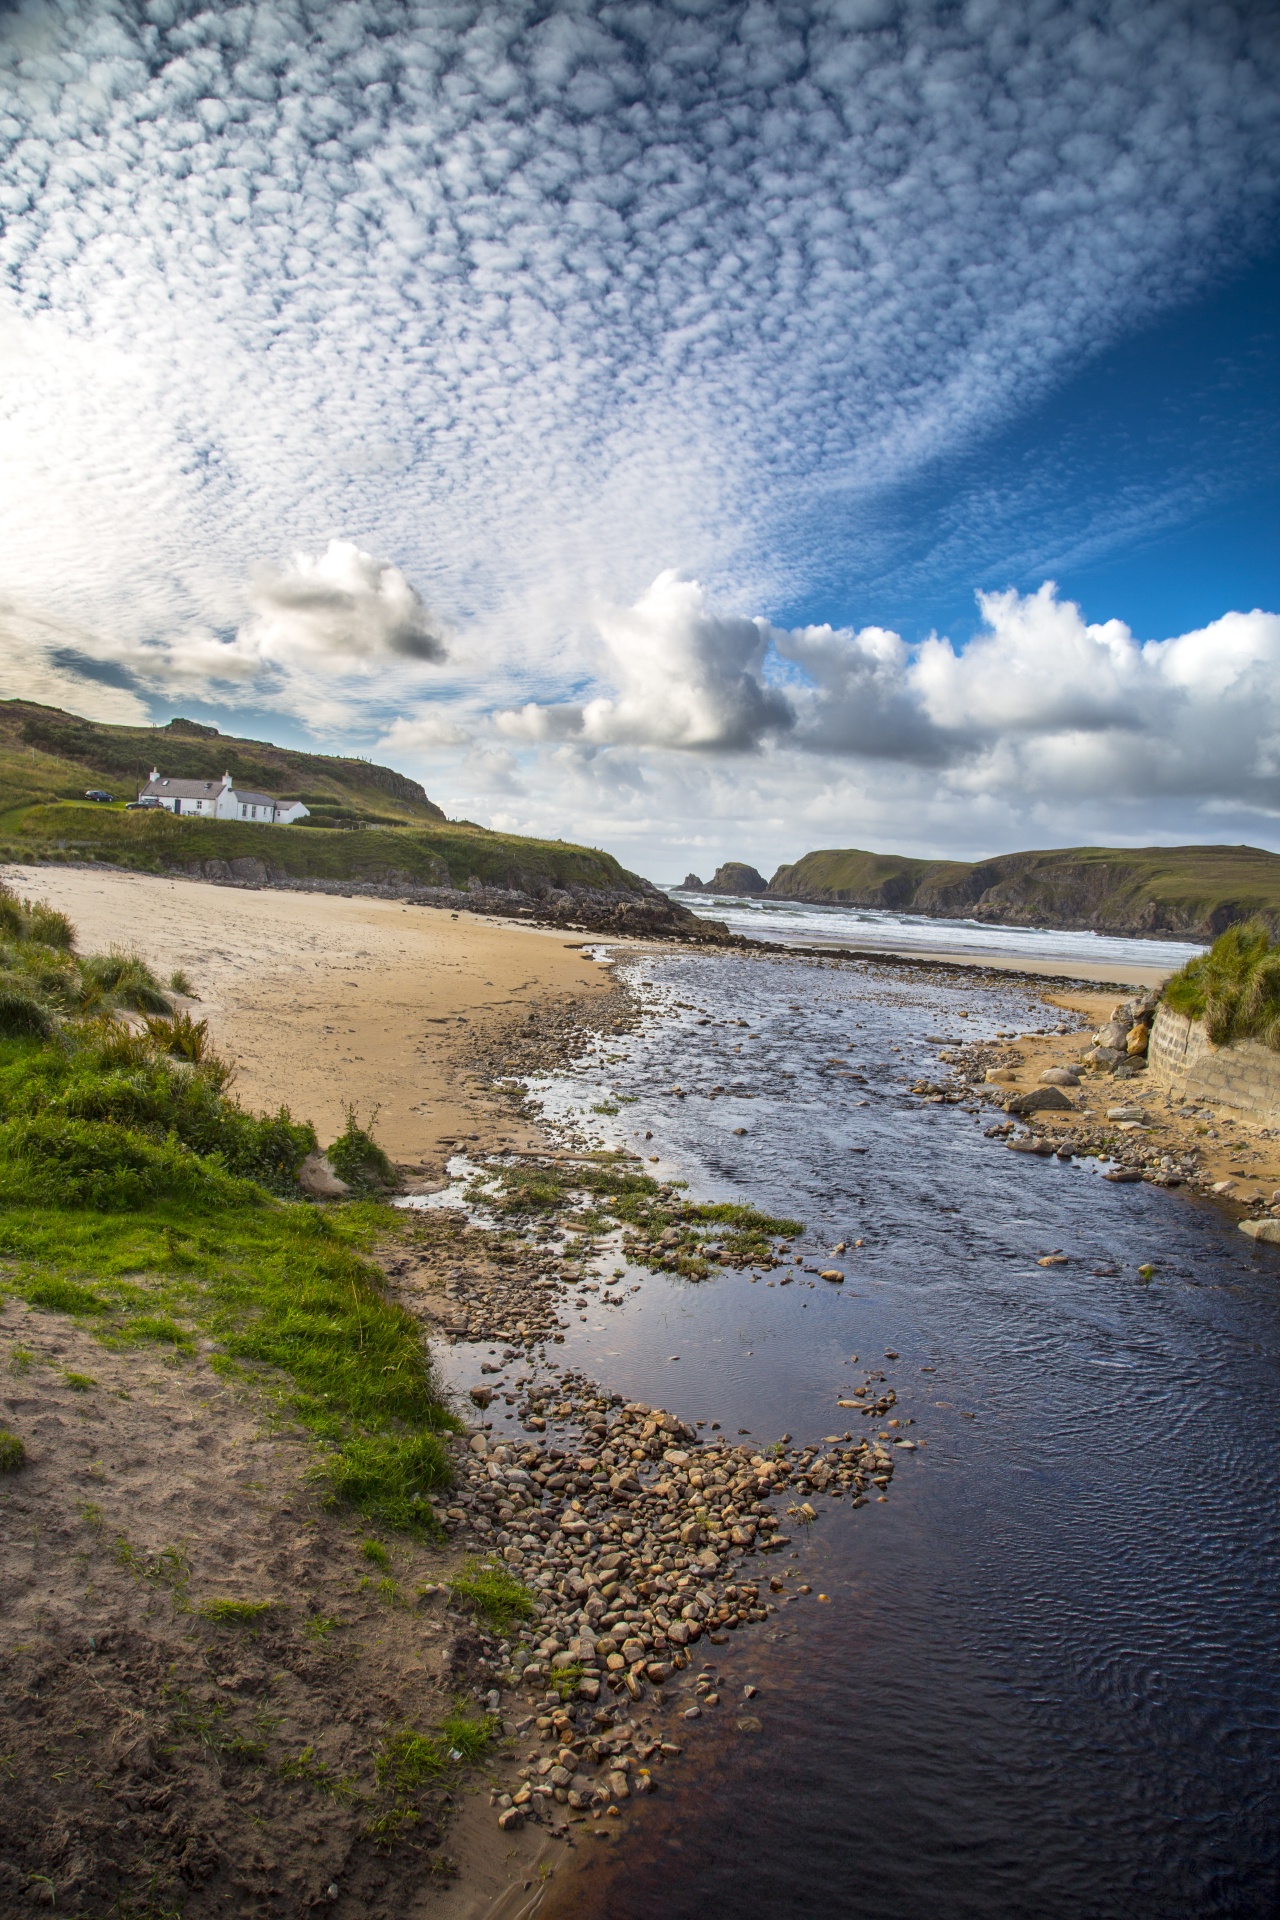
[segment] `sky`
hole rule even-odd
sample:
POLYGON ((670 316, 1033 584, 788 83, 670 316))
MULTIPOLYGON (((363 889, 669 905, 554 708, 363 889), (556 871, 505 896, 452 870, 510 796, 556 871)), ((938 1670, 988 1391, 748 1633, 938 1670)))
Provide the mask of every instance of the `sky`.
POLYGON ((659 882, 738 858, 771 870, 820 845, 975 857, 1024 846, 1242 841, 1280 849, 1280 6, 1195 0, 772 0, 249 1, 0 3, 0 692, 135 725, 186 715, 239 734, 378 759, 416 776, 452 817, 603 846, 659 882))

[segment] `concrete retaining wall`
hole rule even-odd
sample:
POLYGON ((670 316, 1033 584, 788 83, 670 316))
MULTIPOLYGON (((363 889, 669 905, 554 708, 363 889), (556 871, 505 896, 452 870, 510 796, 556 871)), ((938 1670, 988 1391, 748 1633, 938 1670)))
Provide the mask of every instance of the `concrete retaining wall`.
POLYGON ((1175 1013, 1162 1003, 1157 1010, 1149 1044, 1147 1082, 1166 1086, 1190 1102, 1202 1101, 1228 1108, 1261 1125, 1271 1126, 1280 1122, 1280 1054, 1255 1041, 1236 1042, 1219 1049, 1210 1042, 1201 1023, 1175 1013))

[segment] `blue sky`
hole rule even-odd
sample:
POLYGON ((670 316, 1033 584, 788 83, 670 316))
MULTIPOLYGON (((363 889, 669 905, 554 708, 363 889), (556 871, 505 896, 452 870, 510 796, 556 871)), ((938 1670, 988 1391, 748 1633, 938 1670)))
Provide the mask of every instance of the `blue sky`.
POLYGON ((234 731, 376 755, 420 776, 448 811, 516 830, 592 840, 660 879, 735 856, 771 866, 818 844, 977 855, 1019 845, 1228 839, 1280 847, 1280 583, 1277 576, 1278 14, 1261 6, 815 0, 809 5, 372 1, 62 4, 0 13, 0 690, 123 721, 191 713, 234 731))

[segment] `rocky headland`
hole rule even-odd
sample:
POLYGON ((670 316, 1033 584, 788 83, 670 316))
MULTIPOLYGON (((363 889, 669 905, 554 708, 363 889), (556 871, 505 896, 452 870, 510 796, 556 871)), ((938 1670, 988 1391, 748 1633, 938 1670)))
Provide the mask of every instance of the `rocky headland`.
POLYGON ((1176 936, 1209 942, 1230 923, 1258 913, 1275 929, 1280 928, 1280 855, 1244 845, 1141 849, 1073 848, 1009 853, 979 862, 928 860, 849 849, 815 851, 777 869, 764 892, 772 899, 897 911, 936 917, 987 920, 994 924, 1082 929, 1122 936, 1176 936))

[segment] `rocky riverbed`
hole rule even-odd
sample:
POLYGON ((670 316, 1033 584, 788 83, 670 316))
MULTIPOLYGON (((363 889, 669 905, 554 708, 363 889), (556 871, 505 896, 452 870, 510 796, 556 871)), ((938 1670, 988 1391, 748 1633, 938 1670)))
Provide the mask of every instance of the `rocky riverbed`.
POLYGON ((1121 1184, 1141 1181, 1168 1188, 1183 1188, 1240 1207, 1246 1223, 1280 1219, 1280 1130, 1250 1126, 1213 1107, 1188 1105, 1146 1083, 1146 1042, 1157 997, 1145 994, 1116 1004, 1099 1027, 1078 1016, 1058 1026, 1057 1035, 1027 1034, 1014 1043, 997 1039, 942 1050, 937 1057, 950 1071, 941 1079, 918 1078, 912 1094, 928 1103, 1003 1108, 1005 1117, 985 1131, 1017 1153, 1107 1161, 1106 1179, 1121 1184))
MULTIPOLYGON (((492 1798, 503 1827, 535 1819, 554 1829, 618 1816, 622 1802, 648 1792, 681 1749, 663 1731, 721 1706, 712 1652, 809 1591, 781 1558, 831 1502, 885 1501, 899 1449, 914 1450, 889 1372, 896 1354, 844 1376, 832 1395, 839 1430, 798 1444, 789 1433, 762 1447, 622 1395, 549 1357, 586 1295, 619 1306, 646 1266, 697 1281, 718 1264, 780 1274, 784 1286, 812 1270, 776 1232, 800 1227, 735 1207, 731 1223, 615 1158, 545 1154, 453 1167, 480 1223, 456 1207, 418 1207, 414 1225, 382 1261, 401 1298, 448 1342, 502 1349, 500 1358, 477 1360, 470 1389, 471 1430, 454 1443, 456 1484, 435 1515, 453 1541, 520 1584, 523 1613, 505 1632, 478 1632, 469 1679, 514 1735, 535 1740, 507 1778, 500 1766, 492 1798), (625 1235, 627 1267, 614 1265, 625 1235), (506 1208, 501 1225, 483 1210, 506 1208)), ((740 1730, 759 1720, 738 1701, 740 1730)), ((827 1265, 826 1285, 842 1284, 842 1271, 827 1265)))

